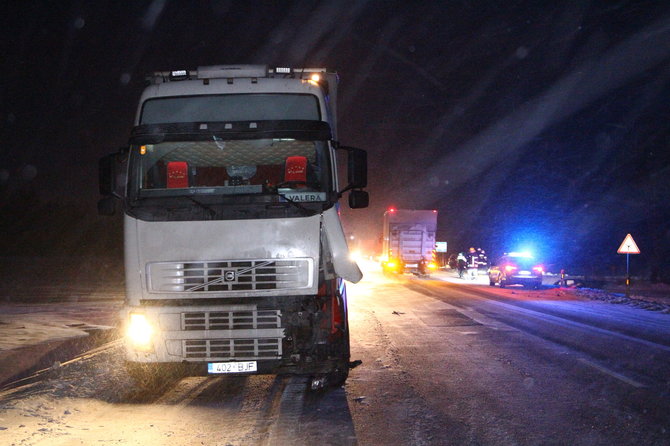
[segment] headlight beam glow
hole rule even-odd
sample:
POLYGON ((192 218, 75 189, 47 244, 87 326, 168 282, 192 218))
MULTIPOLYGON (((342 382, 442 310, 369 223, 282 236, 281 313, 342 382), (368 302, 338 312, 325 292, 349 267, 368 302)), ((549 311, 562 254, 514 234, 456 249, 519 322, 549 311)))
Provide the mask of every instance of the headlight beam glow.
POLYGON ((150 350, 152 347, 153 328, 144 314, 134 313, 130 313, 129 323, 126 332, 128 338, 136 349, 141 350, 150 350))

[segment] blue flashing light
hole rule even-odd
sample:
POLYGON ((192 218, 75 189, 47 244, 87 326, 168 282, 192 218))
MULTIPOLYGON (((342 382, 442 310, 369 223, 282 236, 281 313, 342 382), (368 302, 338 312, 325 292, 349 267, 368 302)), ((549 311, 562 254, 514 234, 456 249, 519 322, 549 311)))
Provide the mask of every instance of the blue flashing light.
POLYGON ((518 252, 512 252, 508 253, 508 256, 513 257, 532 258, 533 256, 531 255, 533 254, 528 251, 522 251, 518 252))

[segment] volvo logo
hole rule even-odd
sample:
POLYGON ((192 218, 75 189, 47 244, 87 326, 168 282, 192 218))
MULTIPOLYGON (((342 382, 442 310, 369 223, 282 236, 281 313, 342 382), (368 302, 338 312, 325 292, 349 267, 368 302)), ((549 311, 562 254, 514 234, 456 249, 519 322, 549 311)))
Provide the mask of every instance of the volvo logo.
POLYGON ((225 282, 232 282, 236 280, 236 275, 237 277, 236 271, 232 270, 229 270, 224 272, 224 278, 225 282))

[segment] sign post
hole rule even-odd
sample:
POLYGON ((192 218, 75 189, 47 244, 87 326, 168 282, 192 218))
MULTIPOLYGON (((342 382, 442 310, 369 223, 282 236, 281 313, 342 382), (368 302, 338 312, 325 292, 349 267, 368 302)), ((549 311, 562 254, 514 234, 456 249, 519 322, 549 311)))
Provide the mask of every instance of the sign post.
POLYGON ((439 253, 446 253, 447 251, 447 242, 445 241, 436 241, 435 244, 435 251, 439 253))
POLYGON ((446 264, 447 242, 445 241, 436 241, 435 243, 435 247, 434 251, 439 260, 439 266, 443 266, 446 264))
POLYGON ((633 239, 631 234, 628 233, 616 253, 622 254, 626 254, 626 296, 629 297, 630 293, 630 284, 629 261, 629 254, 640 254, 640 251, 637 245, 633 239))

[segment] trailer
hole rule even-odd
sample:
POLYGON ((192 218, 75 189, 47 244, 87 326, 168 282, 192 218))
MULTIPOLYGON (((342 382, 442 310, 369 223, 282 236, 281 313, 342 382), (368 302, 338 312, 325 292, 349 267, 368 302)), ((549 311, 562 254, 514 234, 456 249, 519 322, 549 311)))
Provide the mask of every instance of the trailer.
POLYGON ((416 210, 398 209, 391 207, 385 211, 383 218, 382 270, 386 274, 409 273, 426 277, 438 267, 435 257, 435 238, 437 223, 437 210, 416 210))

